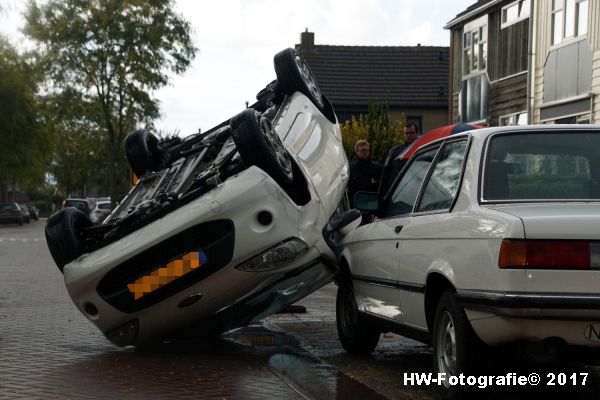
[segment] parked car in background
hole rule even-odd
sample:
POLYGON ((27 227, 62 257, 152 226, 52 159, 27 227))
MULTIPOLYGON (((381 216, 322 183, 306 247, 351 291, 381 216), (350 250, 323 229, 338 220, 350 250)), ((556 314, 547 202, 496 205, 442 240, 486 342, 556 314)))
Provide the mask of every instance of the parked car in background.
POLYGON ((96 201, 96 204, 90 215, 91 221, 95 224, 101 223, 110 213, 112 209, 112 205, 110 201, 96 201))
POLYGON ((27 223, 30 223, 31 221, 31 216, 29 212, 28 207, 24 204, 22 203, 18 204, 18 205, 21 211, 23 217, 23 221, 27 223))
POLYGON ((23 213, 17 203, 11 202, 9 203, 0 203, 0 223, 18 223, 19 225, 23 225, 24 221, 23 213))
POLYGON ((282 309, 330 282, 335 274, 334 256, 323 240, 321 229, 334 213, 344 194, 348 176, 348 164, 343 148, 340 128, 332 106, 320 90, 310 70, 294 49, 287 49, 274 56, 276 79, 257 94, 257 102, 229 120, 203 133, 161 140, 143 129, 130 134, 123 143, 130 165, 140 180, 104 221, 94 226, 86 215, 73 208, 66 208, 47 219, 46 234, 48 247, 64 278, 67 289, 76 306, 109 340, 118 345, 140 345, 180 334, 200 336, 216 334, 251 323, 282 309))
POLYGON ((39 210, 33 204, 29 203, 27 203, 26 206, 29 212, 31 219, 35 220, 35 221, 39 220, 39 210))
POLYGON ((93 208, 92 203, 88 199, 80 198, 68 198, 63 201, 63 209, 66 208, 71 207, 75 208, 79 210, 89 217, 93 208))
MULTIPOLYGON (((551 354, 575 345, 590 349, 600 347, 600 127, 580 125, 544 125, 540 126, 489 128, 453 135, 420 148, 410 160, 385 197, 366 193, 357 194, 357 207, 374 216, 374 221, 359 226, 347 211, 345 223, 325 229, 325 237, 338 254, 341 270, 336 307, 338 334, 343 347, 350 353, 370 353, 378 343, 380 332, 393 331, 433 345, 435 373, 475 375, 484 364, 486 347, 519 342, 530 351, 544 350, 551 354)), ((446 380, 444 384, 449 391, 456 390, 446 380)))

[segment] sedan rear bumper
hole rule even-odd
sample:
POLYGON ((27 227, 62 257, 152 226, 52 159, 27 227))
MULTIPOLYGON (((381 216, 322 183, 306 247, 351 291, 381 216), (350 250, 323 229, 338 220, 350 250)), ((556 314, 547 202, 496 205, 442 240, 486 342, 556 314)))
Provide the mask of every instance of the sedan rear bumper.
POLYGON ((579 293, 533 293, 511 292, 475 291, 457 291, 457 298, 466 311, 472 326, 479 337, 486 343, 490 345, 495 345, 523 340, 530 341, 540 341, 552 338, 561 338, 566 344, 590 347, 600 347, 600 295, 579 293))
POLYGON ((551 310, 556 314, 557 310, 565 310, 563 317, 571 318, 581 310, 582 317, 587 317, 590 312, 600 318, 600 295, 583 293, 540 293, 518 292, 477 291, 471 290, 457 291, 457 300, 467 309, 477 310, 502 315, 514 317, 534 317, 542 314, 546 317, 551 310))

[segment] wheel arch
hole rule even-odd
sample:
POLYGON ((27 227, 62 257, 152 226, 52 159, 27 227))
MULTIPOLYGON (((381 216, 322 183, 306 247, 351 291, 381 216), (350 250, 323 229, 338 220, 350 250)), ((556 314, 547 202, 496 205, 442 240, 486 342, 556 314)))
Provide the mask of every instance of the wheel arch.
POLYGON ((455 288, 448 277, 439 272, 431 272, 427 278, 425 288, 425 298, 424 300, 426 321, 429 332, 432 332, 437 305, 443 293, 448 290, 455 290, 455 288))

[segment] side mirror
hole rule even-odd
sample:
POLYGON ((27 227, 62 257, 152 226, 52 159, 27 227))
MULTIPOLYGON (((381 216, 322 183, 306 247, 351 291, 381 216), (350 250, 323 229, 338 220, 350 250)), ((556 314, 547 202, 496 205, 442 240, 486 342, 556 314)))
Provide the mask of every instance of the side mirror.
POLYGON ((348 233, 344 231, 344 227, 350 230, 357 227, 362 219, 362 215, 360 211, 356 209, 352 209, 345 212, 340 216, 332 219, 330 222, 326 224, 322 231, 323 236, 328 246, 338 255, 341 250, 340 245, 342 237, 348 233))
POLYGON ((372 214, 377 212, 380 208, 381 199, 379 195, 380 194, 368 192, 357 192, 355 195, 355 207, 358 209, 372 214))
POLYGON ((340 216, 336 218, 331 220, 328 225, 328 230, 333 231, 338 231, 346 226, 352 222, 362 217, 360 211, 356 209, 352 209, 345 212, 340 216))

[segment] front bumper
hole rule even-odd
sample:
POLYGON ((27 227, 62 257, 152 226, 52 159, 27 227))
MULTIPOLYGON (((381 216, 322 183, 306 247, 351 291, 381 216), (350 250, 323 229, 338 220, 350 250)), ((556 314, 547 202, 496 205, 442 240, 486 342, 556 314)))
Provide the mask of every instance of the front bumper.
POLYGON ((103 277, 99 283, 97 289, 98 294, 108 303, 116 309, 125 313, 133 313, 151 306, 201 281, 222 268, 230 262, 233 256, 235 237, 234 225, 232 221, 223 219, 211 221, 199 224, 175 235, 165 241, 142 252, 123 263, 119 264, 103 277), (151 287, 147 288, 146 292, 142 291, 137 300, 133 295, 129 287, 142 277, 149 277, 153 271, 191 252, 202 252, 206 263, 183 274, 183 261, 180 262, 182 275, 178 278, 163 275, 163 282, 173 279, 170 283, 160 286, 160 281, 155 284, 156 289, 151 287))

